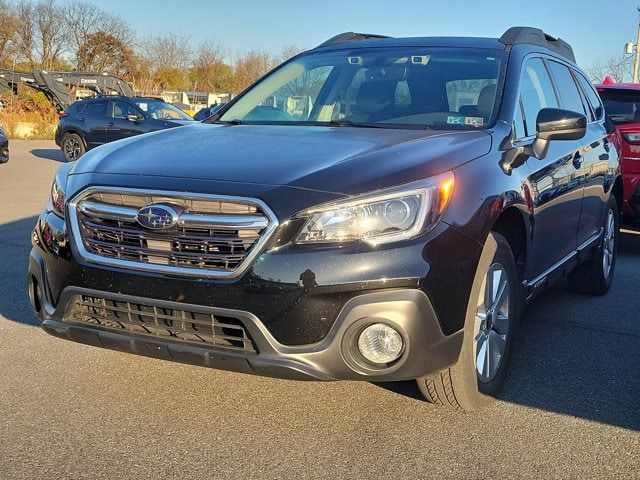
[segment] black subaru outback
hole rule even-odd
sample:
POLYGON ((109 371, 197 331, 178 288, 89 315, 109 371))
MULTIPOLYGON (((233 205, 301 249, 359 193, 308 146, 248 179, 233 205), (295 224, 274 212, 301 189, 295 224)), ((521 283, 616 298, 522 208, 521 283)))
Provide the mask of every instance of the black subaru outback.
POLYGON ((415 379, 427 400, 461 409, 479 408, 497 394, 505 377, 514 330, 523 305, 564 274, 575 291, 596 295, 607 293, 615 270, 619 211, 622 189, 617 153, 606 136, 601 101, 582 71, 576 66, 571 46, 536 29, 516 27, 497 38, 395 38, 345 33, 282 64, 204 123, 148 134, 96 148, 77 162, 63 165, 55 178, 50 199, 35 228, 28 277, 30 298, 46 332, 66 339, 139 354, 234 371, 294 379, 389 381, 415 379))

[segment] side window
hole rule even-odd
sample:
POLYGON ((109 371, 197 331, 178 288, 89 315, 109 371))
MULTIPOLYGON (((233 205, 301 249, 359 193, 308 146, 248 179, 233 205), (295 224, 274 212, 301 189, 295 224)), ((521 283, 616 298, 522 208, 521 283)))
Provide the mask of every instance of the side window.
POLYGON ((126 102, 122 101, 112 101, 112 108, 111 115, 113 118, 126 119, 128 115, 139 115, 140 113, 133 106, 126 102))
POLYGON ((557 108, 558 104, 549 74, 542 59, 538 58, 533 58, 526 62, 523 72, 520 89, 521 100, 524 108, 524 116, 526 131, 529 136, 535 135, 537 115, 542 108, 557 108))
POLYGON ((107 103, 106 101, 98 101, 90 104, 88 108, 85 109, 86 115, 89 117, 97 118, 105 116, 107 103))
POLYGON ((604 111, 602 102, 599 95, 598 95, 590 82, 580 73, 576 71, 576 77, 592 108, 595 114, 596 120, 602 119, 604 111))
POLYGON ((572 74, 568 67, 559 63, 550 60, 549 66, 553 76, 555 78, 563 109, 586 114, 585 107, 572 74))

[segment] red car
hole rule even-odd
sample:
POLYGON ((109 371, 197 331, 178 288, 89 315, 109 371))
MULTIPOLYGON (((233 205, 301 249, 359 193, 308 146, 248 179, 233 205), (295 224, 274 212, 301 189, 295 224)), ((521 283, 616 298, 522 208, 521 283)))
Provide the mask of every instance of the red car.
POLYGON ((615 83, 608 76, 603 83, 595 86, 604 104, 607 117, 617 128, 615 143, 619 145, 620 153, 620 161, 622 169, 624 189, 623 213, 640 221, 640 84, 615 83))

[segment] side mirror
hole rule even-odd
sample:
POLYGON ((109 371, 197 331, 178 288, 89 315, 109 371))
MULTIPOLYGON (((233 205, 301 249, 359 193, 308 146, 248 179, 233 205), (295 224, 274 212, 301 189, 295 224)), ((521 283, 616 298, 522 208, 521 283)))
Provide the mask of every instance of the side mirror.
POLYGON ((586 136, 587 120, 584 114, 572 111, 554 108, 544 108, 538 113, 536 125, 537 129, 536 134, 536 138, 531 147, 531 154, 539 159, 545 158, 548 150, 550 140, 578 140, 586 136))
POLYGON ((131 115, 127 115, 127 120, 134 123, 140 123, 143 121, 143 117, 137 115, 129 114, 131 115))

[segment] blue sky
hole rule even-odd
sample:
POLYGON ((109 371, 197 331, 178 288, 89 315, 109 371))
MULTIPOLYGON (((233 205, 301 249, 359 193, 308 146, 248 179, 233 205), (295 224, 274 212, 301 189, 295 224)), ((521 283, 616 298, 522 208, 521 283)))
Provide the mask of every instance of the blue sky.
POLYGON ((462 36, 499 36, 508 26, 519 25, 537 26, 549 33, 569 41, 574 47, 578 61, 585 69, 598 60, 621 55, 624 43, 635 38, 638 19, 637 7, 640 0, 476 0, 392 0, 262 0, 112 0, 106 1, 92 0, 95 4, 127 18, 141 36, 151 33, 178 32, 188 36, 194 44, 206 39, 213 39, 234 53, 258 48, 277 53, 286 45, 311 47, 338 33, 346 31, 359 31, 399 36, 457 35, 462 36))

